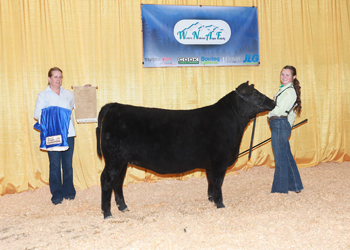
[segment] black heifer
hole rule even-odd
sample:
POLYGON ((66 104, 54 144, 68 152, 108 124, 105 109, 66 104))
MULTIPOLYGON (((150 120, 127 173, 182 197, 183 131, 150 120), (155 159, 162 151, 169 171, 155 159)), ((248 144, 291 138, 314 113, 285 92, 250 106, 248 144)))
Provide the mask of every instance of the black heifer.
POLYGON ((99 157, 104 157, 105 167, 101 175, 102 201, 102 210, 105 218, 111 216, 110 208, 112 190, 114 190, 116 203, 120 211, 128 211, 124 199, 122 187, 128 164, 132 163, 143 168, 151 170, 160 174, 177 174, 196 169, 205 169, 208 182, 208 192, 209 200, 215 202, 218 209, 224 207, 221 188, 227 168, 235 162, 238 156, 239 148, 244 130, 250 120, 255 117, 258 113, 273 109, 275 105, 274 101, 268 98, 246 82, 214 104, 209 106, 192 110, 168 110, 153 108, 138 107, 116 103, 110 103, 101 108, 98 119, 98 125, 96 129, 97 143, 97 150, 99 157))

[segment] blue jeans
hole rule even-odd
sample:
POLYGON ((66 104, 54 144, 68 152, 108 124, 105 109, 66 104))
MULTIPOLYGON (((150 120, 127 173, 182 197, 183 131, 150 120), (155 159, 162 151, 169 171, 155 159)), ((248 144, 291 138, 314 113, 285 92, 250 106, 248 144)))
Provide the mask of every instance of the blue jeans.
POLYGON ((301 191, 303 187, 299 172, 297 166, 290 149, 289 138, 291 134, 291 127, 287 119, 288 118, 279 118, 269 122, 271 130, 271 138, 272 146, 275 158, 275 170, 271 193, 288 193, 288 191, 292 191, 296 192, 301 191))
POLYGON ((73 182, 73 173, 72 162, 74 147, 74 137, 68 137, 68 141, 69 149, 65 151, 48 151, 48 153, 50 164, 49 185, 52 196, 51 200, 53 204, 57 204, 62 202, 63 198, 68 199, 74 199, 76 194, 73 182), (61 162, 62 164, 62 171, 63 175, 61 173, 61 162), (61 176, 63 176, 63 181, 62 180, 61 176))

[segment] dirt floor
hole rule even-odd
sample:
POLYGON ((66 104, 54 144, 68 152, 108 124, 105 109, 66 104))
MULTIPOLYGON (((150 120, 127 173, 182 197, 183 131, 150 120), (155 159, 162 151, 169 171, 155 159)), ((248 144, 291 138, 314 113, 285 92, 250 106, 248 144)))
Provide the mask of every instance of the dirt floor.
POLYGON ((226 208, 218 209, 207 200, 207 179, 192 178, 186 181, 166 180, 155 183, 130 184, 124 188, 125 199, 130 211, 123 213, 117 209, 114 202, 112 206, 113 219, 103 220, 100 207, 100 186, 77 191, 76 199, 54 206, 50 200, 51 196, 48 187, 17 194, 0 196, 0 249, 127 249, 288 249, 350 249, 350 162, 326 163, 313 167, 299 169, 305 189, 301 193, 277 194, 270 193, 274 170, 266 167, 254 167, 248 171, 240 171, 226 176, 223 186, 223 195, 226 208))

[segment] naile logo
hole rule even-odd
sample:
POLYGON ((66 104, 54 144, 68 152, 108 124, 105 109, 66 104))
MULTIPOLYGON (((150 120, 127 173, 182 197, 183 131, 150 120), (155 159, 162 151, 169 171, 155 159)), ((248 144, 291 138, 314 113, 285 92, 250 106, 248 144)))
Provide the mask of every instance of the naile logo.
POLYGON ((174 28, 174 35, 177 41, 183 44, 190 45, 219 45, 224 44, 230 39, 231 35, 231 30, 229 25, 225 21, 221 20, 204 20, 184 19, 177 22, 174 28))

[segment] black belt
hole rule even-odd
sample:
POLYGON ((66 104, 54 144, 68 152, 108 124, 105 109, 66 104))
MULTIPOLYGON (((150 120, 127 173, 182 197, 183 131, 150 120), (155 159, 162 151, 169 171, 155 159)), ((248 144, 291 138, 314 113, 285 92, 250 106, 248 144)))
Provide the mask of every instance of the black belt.
POLYGON ((270 121, 281 118, 287 118, 287 116, 271 116, 273 117, 269 117, 268 120, 269 121, 270 121))

